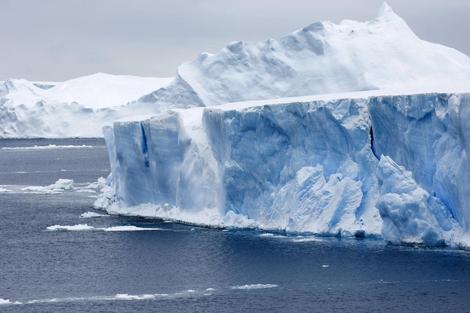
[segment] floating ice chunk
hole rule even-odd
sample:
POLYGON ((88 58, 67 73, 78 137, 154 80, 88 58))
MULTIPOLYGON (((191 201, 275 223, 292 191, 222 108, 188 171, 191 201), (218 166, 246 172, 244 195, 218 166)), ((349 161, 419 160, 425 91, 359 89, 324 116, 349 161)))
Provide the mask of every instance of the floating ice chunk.
POLYGON ((80 218, 91 218, 102 217, 106 217, 110 215, 104 214, 100 214, 95 212, 87 211, 89 212, 82 213, 80 216, 80 218))
POLYGON ((56 225, 48 226, 46 229, 50 231, 89 231, 94 230, 96 229, 92 226, 87 225, 89 224, 78 224, 76 225, 56 225))
POLYGON ((46 186, 31 186, 22 188, 21 190, 25 192, 35 193, 42 194, 50 194, 59 193, 65 191, 73 190, 74 188, 74 181, 70 179, 59 179, 53 184, 46 186))

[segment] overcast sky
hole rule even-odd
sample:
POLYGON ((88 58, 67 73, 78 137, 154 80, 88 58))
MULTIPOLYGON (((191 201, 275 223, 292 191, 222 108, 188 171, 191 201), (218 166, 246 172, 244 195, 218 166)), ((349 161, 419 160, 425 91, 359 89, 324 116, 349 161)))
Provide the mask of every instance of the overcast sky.
MULTIPOLYGON (((63 80, 97 72, 117 74, 131 74, 145 76, 173 76, 179 64, 192 59, 202 51, 217 52, 230 41, 239 40, 253 42, 270 38, 277 38, 294 30, 320 20, 340 21, 345 19, 368 20, 374 18, 383 0, 380 0, 173 0, 0 0, 0 80, 12 77, 34 80, 63 80)), ((421 38, 450 46, 470 55, 470 0, 390 0, 387 1, 398 14, 402 16, 421 38)))

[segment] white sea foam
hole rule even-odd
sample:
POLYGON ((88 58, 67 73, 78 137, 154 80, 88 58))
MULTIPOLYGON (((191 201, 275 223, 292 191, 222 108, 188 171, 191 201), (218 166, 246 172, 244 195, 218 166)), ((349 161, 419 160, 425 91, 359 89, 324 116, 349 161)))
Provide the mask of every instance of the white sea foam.
POLYGON ((121 294, 117 294, 113 297, 117 300, 128 300, 126 301, 135 300, 143 300, 154 299, 158 296, 162 296, 158 294, 145 294, 139 295, 121 294))
POLYGON ((36 145, 32 146, 16 147, 2 147, 1 150, 44 150, 63 149, 76 149, 97 148, 104 148, 105 146, 80 145, 60 145, 51 144, 47 145, 36 145))
MULTIPOLYGON (((211 296, 216 289, 214 288, 205 288, 207 289, 200 290, 190 289, 179 292, 171 293, 149 293, 139 294, 119 293, 112 295, 83 296, 71 297, 64 297, 62 298, 58 297, 37 299, 21 300, 22 301, 7 299, 0 298, 0 306, 17 305, 28 305, 50 303, 90 302, 111 301, 141 301, 143 300, 154 301, 162 299, 167 299, 188 297, 201 296, 211 296)), ((243 290, 266 289, 279 287, 275 284, 249 284, 245 285, 233 286, 228 289, 237 290, 243 290)))
POLYGON ((263 284, 257 283, 259 284, 248 284, 244 285, 232 286, 231 289, 240 290, 249 290, 260 289, 264 289, 275 288, 279 286, 275 284, 263 284))
POLYGON ((8 299, 0 298, 0 306, 15 305, 30 305, 34 304, 55 303, 83 302, 115 301, 129 301, 150 300, 154 300, 171 298, 175 298, 198 295, 203 295, 207 296, 209 294, 205 294, 201 291, 193 290, 190 289, 185 291, 173 293, 172 294, 164 293, 138 294, 119 293, 114 295, 104 296, 73 297, 55 298, 31 299, 32 300, 15 301, 8 299))
POLYGON ((1 187, 0 188, 0 193, 6 193, 11 191, 5 188, 1 187))

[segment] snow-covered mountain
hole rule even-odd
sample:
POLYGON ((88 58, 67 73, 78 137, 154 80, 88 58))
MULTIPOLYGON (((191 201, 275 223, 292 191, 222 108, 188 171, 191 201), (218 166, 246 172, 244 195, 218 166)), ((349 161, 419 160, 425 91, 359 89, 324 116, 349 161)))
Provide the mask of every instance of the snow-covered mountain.
POLYGON ((367 90, 399 90, 403 92, 430 91, 461 91, 470 90, 470 58, 453 49, 420 40, 400 17, 391 10, 389 6, 384 5, 375 19, 368 22, 344 21, 337 25, 330 22, 315 23, 276 40, 271 39, 255 44, 233 42, 216 54, 203 53, 193 61, 179 66, 175 79, 159 78, 145 78, 99 74, 79 78, 60 83, 36 83, 23 80, 9 80, 0 85, 0 137, 59 137, 102 136, 101 127, 121 119, 132 120, 146 118, 170 108, 181 108, 218 105, 229 102, 367 90), (88 125, 84 127, 83 119, 88 120, 88 125))

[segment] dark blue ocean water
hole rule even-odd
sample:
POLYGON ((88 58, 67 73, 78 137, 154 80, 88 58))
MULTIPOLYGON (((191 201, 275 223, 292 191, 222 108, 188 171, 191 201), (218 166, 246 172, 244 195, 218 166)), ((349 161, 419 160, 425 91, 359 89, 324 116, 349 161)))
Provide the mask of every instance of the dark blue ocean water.
POLYGON ((391 246, 377 240, 316 239, 266 235, 255 231, 216 230, 144 219, 112 216, 84 219, 79 215, 91 210, 95 194, 74 190, 53 194, 37 194, 21 192, 24 186, 52 184, 59 178, 73 179, 78 184, 92 182, 108 173, 106 151, 101 140, 85 139, 62 140, 0 140, 0 185, 15 192, 0 193, 0 299, 0 312, 401 312, 470 312, 470 254, 464 251, 427 249, 391 246), (98 229, 127 225, 158 228, 163 230, 126 232, 84 231, 66 232, 45 230, 50 225, 76 225, 85 223, 98 229), (2 147, 49 145, 91 145, 95 147, 79 149, 11 150, 2 147), (6 298, 19 304, 5 305, 6 298))

